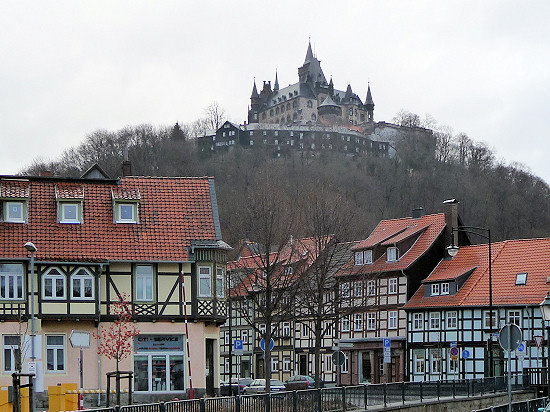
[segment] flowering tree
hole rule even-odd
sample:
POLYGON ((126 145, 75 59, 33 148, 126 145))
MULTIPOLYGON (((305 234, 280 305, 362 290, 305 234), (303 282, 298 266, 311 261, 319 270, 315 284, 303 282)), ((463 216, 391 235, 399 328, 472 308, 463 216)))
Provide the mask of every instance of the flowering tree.
POLYGON ((94 337, 99 340, 98 345, 98 354, 104 355, 109 359, 116 361, 116 377, 117 403, 120 404, 120 386, 119 365, 120 361, 128 357, 132 352, 133 338, 139 334, 139 330, 133 322, 131 304, 128 295, 124 293, 120 295, 119 301, 111 303, 110 313, 117 319, 106 328, 102 327, 99 334, 94 333, 94 337))

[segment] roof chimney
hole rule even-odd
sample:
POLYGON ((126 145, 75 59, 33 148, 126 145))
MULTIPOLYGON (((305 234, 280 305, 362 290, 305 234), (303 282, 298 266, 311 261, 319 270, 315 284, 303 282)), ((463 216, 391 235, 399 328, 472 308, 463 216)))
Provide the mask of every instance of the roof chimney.
POLYGON ((122 163, 122 176, 124 177, 133 175, 132 174, 131 167, 131 163, 128 158, 128 148, 127 144, 124 148, 124 160, 122 163))
MULTIPOLYGON (((458 206, 459 202, 454 198, 452 199, 448 199, 443 202, 445 209, 444 208, 446 228, 447 227, 445 238, 445 247, 450 246, 451 244, 451 228, 458 228, 458 206)), ((458 231, 454 231, 454 244, 458 246, 458 231)))
POLYGON ((412 214, 412 218, 414 219, 418 219, 424 216, 424 210, 422 207, 418 207, 418 208, 413 209, 412 214))
POLYGON ((48 170, 40 170, 39 173, 39 177, 52 177, 53 175, 52 171, 48 170))

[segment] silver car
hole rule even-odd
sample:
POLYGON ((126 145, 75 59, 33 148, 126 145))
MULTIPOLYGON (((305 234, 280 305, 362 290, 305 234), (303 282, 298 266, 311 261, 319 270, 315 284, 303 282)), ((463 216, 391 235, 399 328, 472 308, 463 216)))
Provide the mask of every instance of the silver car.
MULTIPOLYGON (((251 394, 266 393, 266 379, 254 379, 248 386, 244 387, 243 392, 245 394, 251 394)), ((270 388, 271 392, 285 391, 285 387, 284 383, 280 381, 275 379, 270 379, 270 388)))

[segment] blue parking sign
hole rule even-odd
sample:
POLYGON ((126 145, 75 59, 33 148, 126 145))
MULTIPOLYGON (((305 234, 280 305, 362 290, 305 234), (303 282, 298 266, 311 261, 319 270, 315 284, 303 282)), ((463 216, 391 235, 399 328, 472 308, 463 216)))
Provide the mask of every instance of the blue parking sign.
POLYGON ((386 348, 390 348, 391 346, 391 340, 388 338, 384 338, 383 341, 383 347, 386 348))

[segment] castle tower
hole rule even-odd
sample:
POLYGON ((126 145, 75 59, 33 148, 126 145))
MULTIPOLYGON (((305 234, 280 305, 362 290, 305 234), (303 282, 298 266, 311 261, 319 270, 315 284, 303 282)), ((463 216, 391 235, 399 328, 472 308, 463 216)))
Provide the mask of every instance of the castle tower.
POLYGON ((278 74, 276 70, 276 72, 275 81, 273 89, 274 92, 278 91, 279 89, 278 74))
POLYGON ((365 107, 367 111, 367 119, 368 123, 374 123, 374 108, 375 104, 374 104, 370 88, 370 84, 369 82, 368 87, 367 96, 365 102, 365 107))
POLYGON ((311 42, 309 42, 304 63, 303 66, 298 69, 299 83, 309 83, 313 90, 315 91, 322 87, 327 87, 327 82, 323 72, 320 66, 320 62, 313 54, 311 46, 311 42))
POLYGON ((261 100, 259 94, 258 95, 255 79, 254 81, 253 88, 250 99, 251 101, 250 108, 248 114, 248 123, 258 123, 258 114, 261 104, 261 100))

